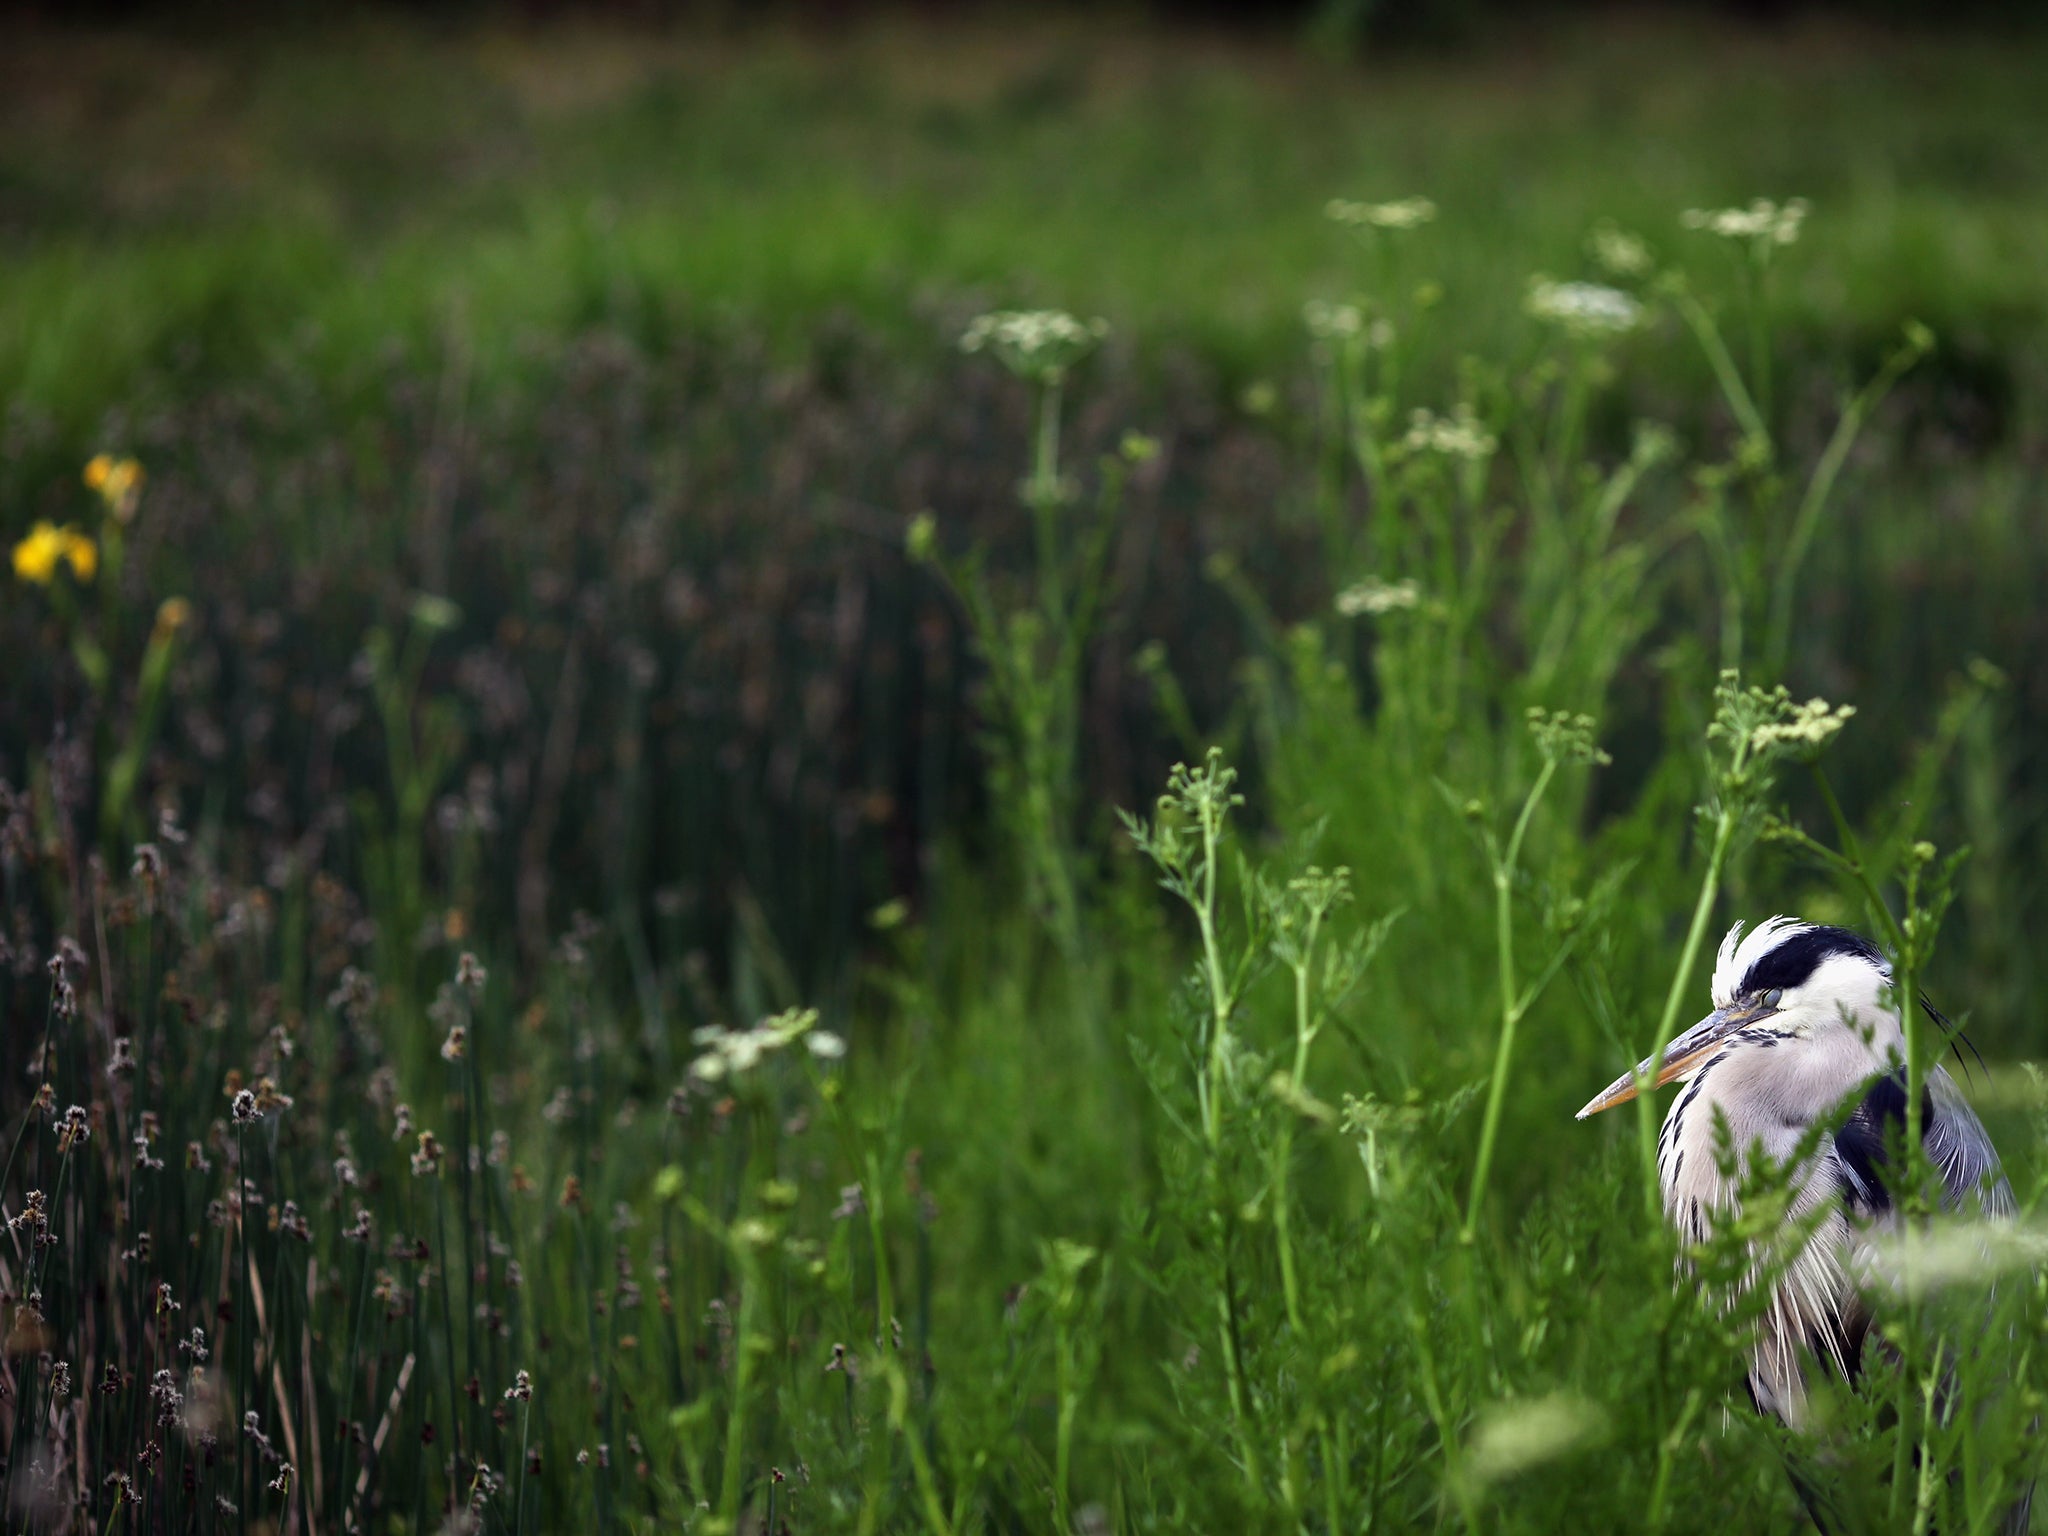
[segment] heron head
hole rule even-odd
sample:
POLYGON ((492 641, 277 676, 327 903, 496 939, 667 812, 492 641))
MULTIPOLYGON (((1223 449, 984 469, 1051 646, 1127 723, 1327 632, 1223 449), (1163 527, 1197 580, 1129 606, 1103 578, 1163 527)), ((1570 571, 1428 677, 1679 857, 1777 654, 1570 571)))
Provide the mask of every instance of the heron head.
POLYGON ((1745 934, 1743 923, 1735 923, 1720 945, 1712 985, 1713 1012, 1672 1040, 1664 1051, 1619 1077, 1578 1112, 1579 1120, 1635 1098, 1642 1089, 1690 1079, 1720 1052, 1743 1045, 1772 1046, 1796 1043, 1854 1046, 1857 1061, 1888 1054, 1899 1026, 1886 997, 1892 974, 1880 951, 1864 937, 1845 929, 1774 917, 1745 934))

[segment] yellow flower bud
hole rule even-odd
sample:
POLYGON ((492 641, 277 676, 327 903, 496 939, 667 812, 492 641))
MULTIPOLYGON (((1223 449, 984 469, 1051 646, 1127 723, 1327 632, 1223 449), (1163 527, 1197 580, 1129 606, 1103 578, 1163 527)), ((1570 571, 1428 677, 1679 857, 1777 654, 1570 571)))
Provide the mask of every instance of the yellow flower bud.
POLYGON ((98 561, 98 549, 92 539, 68 528, 63 531, 63 556, 69 563, 77 579, 83 582, 91 581, 96 573, 98 561))
POLYGON ((157 612, 153 633, 155 637, 167 638, 186 628, 191 622, 192 606, 185 598, 175 596, 166 599, 161 603, 157 612))
POLYGON ((145 473, 139 462, 132 458, 119 458, 102 453, 94 456, 85 467, 82 478, 87 487, 97 493, 118 521, 125 523, 133 519, 145 473))

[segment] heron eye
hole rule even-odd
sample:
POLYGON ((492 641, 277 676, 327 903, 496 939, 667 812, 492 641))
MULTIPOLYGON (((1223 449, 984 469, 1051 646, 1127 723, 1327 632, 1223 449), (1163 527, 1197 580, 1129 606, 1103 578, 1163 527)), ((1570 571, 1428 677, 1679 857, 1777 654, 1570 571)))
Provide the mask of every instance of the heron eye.
POLYGON ((1765 992, 1759 1000, 1765 1009, 1775 1010, 1780 1006, 1783 994, 1782 989, 1774 988, 1765 992))

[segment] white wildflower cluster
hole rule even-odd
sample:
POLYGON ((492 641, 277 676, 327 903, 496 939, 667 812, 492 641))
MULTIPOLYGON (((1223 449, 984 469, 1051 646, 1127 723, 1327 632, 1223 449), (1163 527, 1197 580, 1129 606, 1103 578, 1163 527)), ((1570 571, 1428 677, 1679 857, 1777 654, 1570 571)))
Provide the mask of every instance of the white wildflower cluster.
POLYGON ((1325 342, 1342 342, 1360 338, 1370 350, 1383 350, 1392 343, 1395 333, 1392 324, 1382 317, 1367 321, 1361 308, 1356 304, 1311 300, 1302 307, 1304 325, 1314 340, 1325 342))
POLYGON ((1359 307, 1353 304, 1311 300, 1303 306, 1303 321, 1312 338, 1323 341, 1348 339, 1360 335, 1364 329, 1364 317, 1359 307))
POLYGON ((1402 444, 1409 453, 1432 453, 1455 459, 1478 461, 1491 456, 1498 446, 1496 437, 1484 428, 1468 403, 1461 403, 1451 416, 1439 416, 1425 409, 1414 410, 1402 444))
POLYGON ((1655 265, 1648 246, 1640 237, 1619 227, 1611 221, 1604 220, 1595 226, 1588 237, 1587 248, 1594 261, 1606 272, 1614 277, 1633 278, 1645 276, 1655 265))
POLYGON ((1809 205, 1804 198, 1792 198, 1781 204, 1759 197, 1747 207, 1715 210, 1692 209, 1683 213, 1682 222, 1686 227, 1705 231, 1729 240, 1747 240, 1759 246, 1790 245, 1798 239, 1809 205))
POLYGON ((993 311, 979 316, 968 327, 959 341, 962 351, 971 354, 990 352, 1015 376, 1043 384, 1060 383, 1068 369, 1092 352, 1108 331, 1105 320, 1083 321, 1061 310, 993 311))
POLYGON ((1432 221, 1437 217, 1437 207, 1430 199, 1418 196, 1377 203, 1332 198, 1325 208, 1326 216, 1334 222, 1357 228, 1408 230, 1432 221))
POLYGON ((840 1035, 817 1028, 818 1014, 815 1009, 793 1009, 773 1016, 746 1030, 736 1032, 717 1025, 696 1030, 691 1038, 704 1051, 691 1063, 691 1074, 703 1082, 715 1082, 744 1075, 754 1069, 766 1057, 802 1041, 811 1054, 822 1060, 837 1060, 846 1054, 846 1043, 840 1035))
POLYGON ((1856 712, 1853 705, 1831 706, 1824 700, 1816 697, 1802 704, 1790 705, 1780 718, 1754 726, 1750 738, 1752 750, 1759 752, 1784 747, 1822 747, 1842 730, 1856 712))
POLYGON ((1368 576, 1343 590, 1334 600, 1337 613, 1346 617, 1377 616, 1394 611, 1417 608, 1421 601, 1421 589, 1413 578, 1404 578, 1390 583, 1373 576, 1368 576))
POLYGON ((1588 282, 1556 282, 1540 276, 1532 279, 1525 301, 1526 312, 1536 319, 1559 325, 1575 336, 1591 339, 1618 335, 1633 329, 1642 319, 1643 307, 1634 297, 1614 287, 1588 282))

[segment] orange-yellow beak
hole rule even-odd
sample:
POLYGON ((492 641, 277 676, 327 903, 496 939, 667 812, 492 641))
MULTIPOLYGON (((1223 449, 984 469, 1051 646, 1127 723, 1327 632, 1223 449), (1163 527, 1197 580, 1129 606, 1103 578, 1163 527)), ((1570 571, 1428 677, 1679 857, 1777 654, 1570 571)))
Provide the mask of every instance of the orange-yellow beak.
POLYGON ((1737 1030, 1765 1015, 1770 1009, 1719 1009, 1674 1039, 1660 1058, 1647 1058, 1631 1071, 1622 1075, 1585 1105, 1575 1116, 1579 1121, 1636 1098, 1646 1083, 1652 1088, 1691 1078, 1737 1030))

